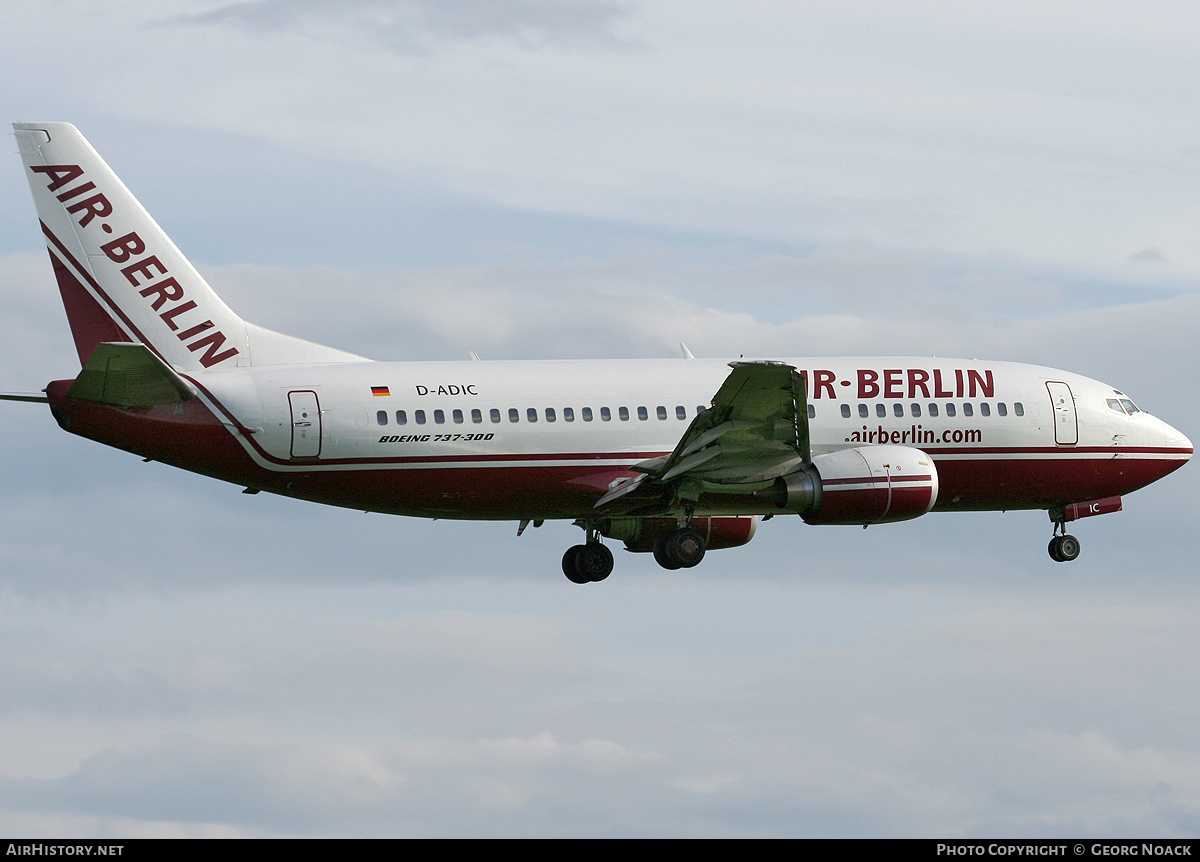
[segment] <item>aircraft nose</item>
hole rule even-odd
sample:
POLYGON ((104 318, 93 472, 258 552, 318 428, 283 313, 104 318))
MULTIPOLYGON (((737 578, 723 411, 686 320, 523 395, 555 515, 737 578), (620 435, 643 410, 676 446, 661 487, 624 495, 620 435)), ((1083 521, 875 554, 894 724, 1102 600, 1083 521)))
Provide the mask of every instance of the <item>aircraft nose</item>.
POLYGON ((1166 423, 1159 420, 1161 424, 1165 440, 1165 446, 1171 449, 1177 449, 1184 460, 1189 460, 1193 453, 1193 445, 1189 438, 1181 432, 1166 423))
POLYGON ((1147 477, 1150 482, 1155 481, 1177 470, 1192 458, 1193 444, 1184 434, 1156 417, 1151 417, 1156 425, 1147 426, 1147 430, 1151 432, 1146 441, 1155 453, 1151 461, 1155 466, 1147 471, 1147 477))

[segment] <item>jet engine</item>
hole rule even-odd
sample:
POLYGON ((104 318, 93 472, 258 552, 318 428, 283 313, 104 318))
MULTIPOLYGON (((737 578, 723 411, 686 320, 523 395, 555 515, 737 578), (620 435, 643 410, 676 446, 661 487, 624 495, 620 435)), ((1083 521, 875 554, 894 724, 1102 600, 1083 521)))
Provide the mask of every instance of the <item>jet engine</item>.
POLYGON ((879 445, 840 450, 815 457, 806 469, 778 478, 771 488, 756 493, 755 498, 772 502, 780 511, 798 514, 809 524, 870 524, 896 522, 919 517, 932 509, 937 499, 938 477, 932 458, 923 451, 907 446, 879 445))

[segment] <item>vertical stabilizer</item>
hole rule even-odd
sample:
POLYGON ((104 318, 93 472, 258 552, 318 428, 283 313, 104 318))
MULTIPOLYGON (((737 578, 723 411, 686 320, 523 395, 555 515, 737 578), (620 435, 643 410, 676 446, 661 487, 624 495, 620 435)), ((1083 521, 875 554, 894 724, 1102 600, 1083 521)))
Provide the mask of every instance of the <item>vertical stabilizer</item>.
POLYGON ((143 342, 174 368, 190 371, 250 365, 246 323, 224 304, 75 127, 65 123, 14 123, 15 133, 81 362, 85 364, 100 342, 143 342))
POLYGON ((226 370, 249 365, 367 361, 362 357, 246 323, 225 305, 75 127, 65 123, 14 123, 14 129, 80 360, 84 366, 102 342, 143 343, 169 366, 180 371, 226 370))

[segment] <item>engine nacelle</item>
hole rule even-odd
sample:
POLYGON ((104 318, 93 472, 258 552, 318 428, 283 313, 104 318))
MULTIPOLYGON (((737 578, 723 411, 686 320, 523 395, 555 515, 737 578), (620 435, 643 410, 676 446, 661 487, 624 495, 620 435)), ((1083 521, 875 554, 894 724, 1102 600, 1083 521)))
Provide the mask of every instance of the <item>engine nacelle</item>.
POLYGON ((905 446, 879 445, 840 450, 815 457, 805 470, 777 479, 773 487, 754 496, 772 501, 780 510, 801 515, 808 524, 864 524, 887 523, 912 519, 929 512, 937 501, 938 477, 932 458, 921 450, 905 446))
MULTIPOLYGON (((747 544, 754 536, 759 518, 755 516, 714 516, 692 518, 691 526, 704 536, 706 549, 713 550, 736 547, 747 544)), ((636 552, 652 552, 658 535, 678 529, 677 519, 659 518, 619 518, 602 524, 601 531, 604 536, 623 541, 628 550, 636 552)))

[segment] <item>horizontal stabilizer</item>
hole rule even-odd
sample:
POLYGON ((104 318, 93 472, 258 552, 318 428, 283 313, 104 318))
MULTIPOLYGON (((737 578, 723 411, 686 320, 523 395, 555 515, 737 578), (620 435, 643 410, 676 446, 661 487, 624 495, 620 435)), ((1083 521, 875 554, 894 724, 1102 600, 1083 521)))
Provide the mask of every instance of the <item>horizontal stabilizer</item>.
POLYGON ((49 399, 44 393, 6 393, 0 392, 0 400, 22 401, 40 403, 48 403, 49 399))
POLYGON ((66 394, 71 397, 128 407, 140 407, 180 403, 196 396, 196 389, 143 344, 106 342, 99 344, 66 394))

